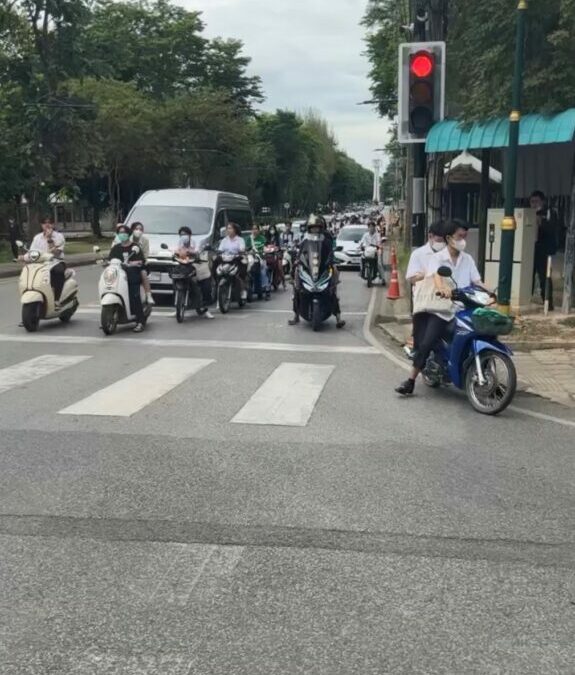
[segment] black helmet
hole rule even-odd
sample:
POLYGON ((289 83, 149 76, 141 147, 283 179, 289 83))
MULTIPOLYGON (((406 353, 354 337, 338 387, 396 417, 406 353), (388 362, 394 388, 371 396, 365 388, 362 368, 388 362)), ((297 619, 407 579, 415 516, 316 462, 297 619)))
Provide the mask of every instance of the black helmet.
POLYGON ((319 215, 311 214, 307 220, 306 227, 308 231, 312 228, 320 228, 326 231, 327 227, 326 222, 323 216, 319 215))

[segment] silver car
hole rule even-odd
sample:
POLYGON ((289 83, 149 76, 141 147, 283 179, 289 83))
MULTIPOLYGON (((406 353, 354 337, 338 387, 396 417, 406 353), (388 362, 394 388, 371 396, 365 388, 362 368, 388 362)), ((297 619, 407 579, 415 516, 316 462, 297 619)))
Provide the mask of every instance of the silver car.
POLYGON ((359 269, 361 264, 361 254, 360 243, 363 236, 368 230, 367 226, 359 226, 353 225, 342 228, 338 233, 334 255, 338 267, 343 268, 355 268, 359 269))

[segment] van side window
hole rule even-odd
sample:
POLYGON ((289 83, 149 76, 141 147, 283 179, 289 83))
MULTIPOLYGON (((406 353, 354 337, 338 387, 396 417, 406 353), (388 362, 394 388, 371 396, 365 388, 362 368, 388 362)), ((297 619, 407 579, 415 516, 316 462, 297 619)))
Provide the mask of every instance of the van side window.
POLYGON ((221 210, 218 214, 215 225, 215 239, 216 241, 222 238, 222 234, 220 233, 224 232, 227 224, 226 215, 225 211, 221 210))
POLYGON ((238 224, 243 232, 250 232, 252 228, 253 222, 252 214, 250 210, 227 209, 228 222, 233 222, 238 224))

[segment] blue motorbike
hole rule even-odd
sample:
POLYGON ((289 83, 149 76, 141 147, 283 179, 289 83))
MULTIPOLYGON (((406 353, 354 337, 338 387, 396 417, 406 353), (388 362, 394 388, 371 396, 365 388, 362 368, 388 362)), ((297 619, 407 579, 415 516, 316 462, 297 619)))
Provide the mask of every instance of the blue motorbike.
MULTIPOLYGON (((452 293, 452 300, 462 307, 449 327, 448 335, 442 340, 436 351, 431 354, 422 373, 424 383, 433 388, 450 383, 464 392, 473 408, 482 414, 491 415, 499 414, 512 402, 517 386, 517 376, 511 349, 496 338, 512 331, 513 323, 509 317, 487 308, 493 304, 493 296, 477 287, 461 289, 456 288, 452 293)), ((440 268, 439 274, 446 277, 449 268, 440 268)))

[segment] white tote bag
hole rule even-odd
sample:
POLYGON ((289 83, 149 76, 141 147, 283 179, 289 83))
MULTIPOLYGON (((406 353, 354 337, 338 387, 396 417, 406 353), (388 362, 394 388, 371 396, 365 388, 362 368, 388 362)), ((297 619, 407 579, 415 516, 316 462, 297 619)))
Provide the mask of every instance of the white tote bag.
POLYGON ((447 314, 453 312, 453 303, 451 299, 438 297, 433 275, 426 277, 416 285, 414 293, 413 314, 423 313, 423 312, 447 314))

